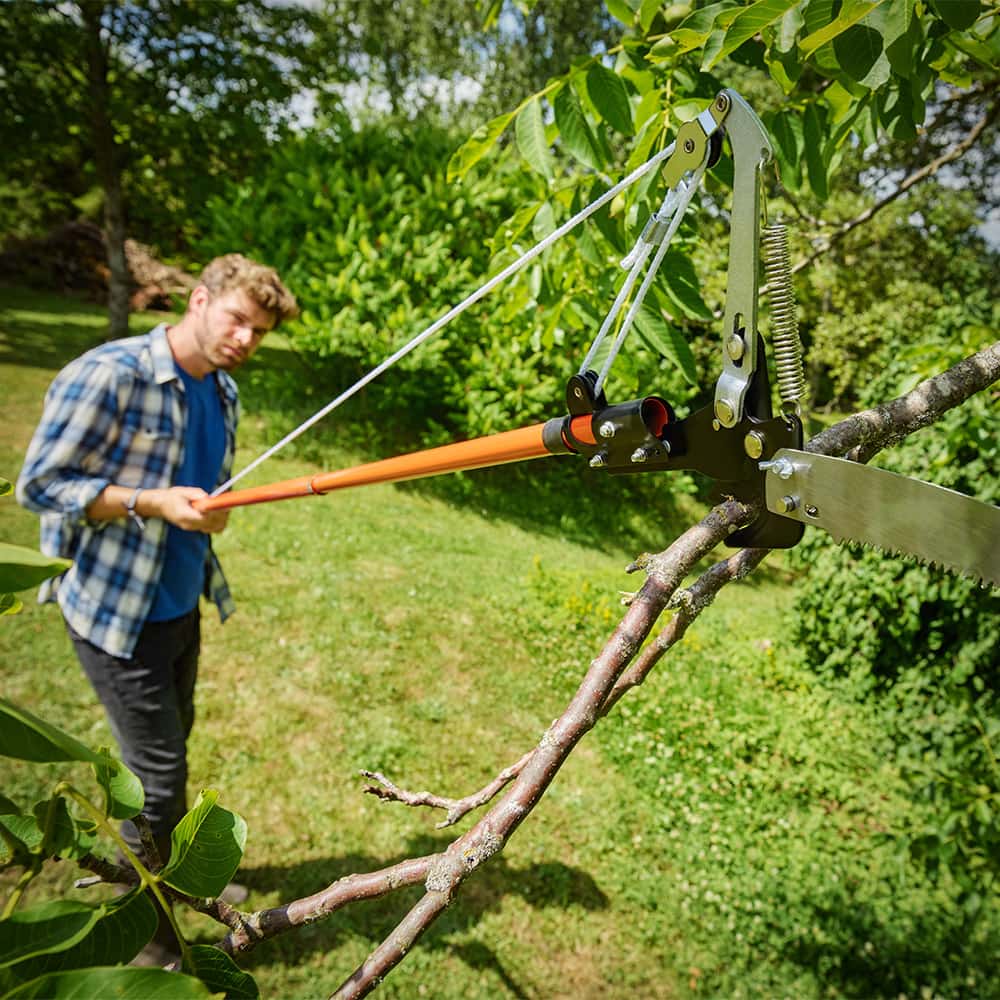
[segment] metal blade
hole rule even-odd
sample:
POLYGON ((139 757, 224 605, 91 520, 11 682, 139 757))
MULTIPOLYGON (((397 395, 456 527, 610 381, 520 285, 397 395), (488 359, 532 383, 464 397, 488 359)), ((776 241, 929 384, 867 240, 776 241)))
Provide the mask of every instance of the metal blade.
POLYGON ((1000 588, 1000 509, 968 497, 952 490, 850 461, 783 448, 761 467, 766 469, 766 501, 769 511, 828 531, 838 542, 845 539, 869 544, 896 554, 910 555, 1000 588))

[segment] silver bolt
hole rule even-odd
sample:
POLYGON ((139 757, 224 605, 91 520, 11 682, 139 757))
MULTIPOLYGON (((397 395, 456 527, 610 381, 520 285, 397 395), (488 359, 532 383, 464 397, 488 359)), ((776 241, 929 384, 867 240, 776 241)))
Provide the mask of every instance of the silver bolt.
POLYGON ((743 339, 738 333, 734 333, 727 339, 726 346, 727 352, 731 360, 735 362, 740 360, 744 356, 746 345, 743 339))
POLYGON ((589 461, 589 466, 592 468, 603 468, 607 463, 607 458, 606 453, 601 452, 591 457, 589 461))
POLYGON ((744 440, 745 453, 752 459, 759 459, 763 453, 766 442, 764 435, 759 431, 754 430, 748 433, 744 440))
POLYGON ((760 462, 758 467, 763 471, 771 471, 779 477, 784 480, 790 479, 793 475, 795 470, 793 464, 788 458, 782 457, 782 458, 770 461, 760 462))
POLYGON ((573 390, 573 395, 578 399, 583 397, 583 393, 581 388, 579 386, 575 386, 573 390))
POLYGON ((726 111, 729 106, 729 97, 725 94, 719 94, 716 101, 716 108, 721 111, 726 111))
POLYGON ((689 154, 693 152, 695 148, 695 144, 693 140, 689 138, 685 140, 683 147, 685 152, 689 154))
POLYGON ((598 432, 601 437, 606 438, 612 438, 616 432, 616 426, 610 421, 605 421, 600 426, 598 432))
POLYGON ((793 511, 798 507, 799 501, 798 497, 790 495, 784 495, 779 502, 780 509, 787 514, 793 511))
POLYGON ((646 462, 648 455, 645 449, 640 447, 633 452, 631 456, 631 460, 633 463, 640 464, 646 462))
POLYGON ((819 509, 814 505, 808 505, 803 509, 807 515, 812 518, 817 518, 819 515, 819 509))
POLYGON ((735 409, 733 405, 730 401, 724 399, 716 401, 715 406, 715 414, 722 425, 729 426, 735 422, 735 409))

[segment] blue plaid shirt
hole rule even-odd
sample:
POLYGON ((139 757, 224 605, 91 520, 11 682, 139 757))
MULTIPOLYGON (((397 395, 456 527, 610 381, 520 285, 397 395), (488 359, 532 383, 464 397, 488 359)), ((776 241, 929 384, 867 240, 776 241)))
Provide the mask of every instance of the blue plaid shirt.
MULTIPOLYGON (((39 601, 57 599, 68 624, 85 639, 112 655, 130 658, 153 601, 165 557, 167 525, 162 519, 148 518, 143 531, 130 519, 94 523, 86 518, 86 509, 109 484, 157 489, 171 486, 183 454, 186 411, 184 391, 166 335, 166 324, 145 335, 112 342, 91 350, 61 370, 47 393, 42 419, 31 441, 17 485, 17 498, 22 505, 41 514, 41 549, 47 554, 73 559, 73 567, 41 588, 39 601)), ((236 386, 227 373, 214 373, 221 399, 226 433, 226 443, 219 484, 230 477, 239 409, 236 386)), ((209 546, 206 557, 205 592, 216 604, 223 621, 235 608, 217 559, 209 546)))

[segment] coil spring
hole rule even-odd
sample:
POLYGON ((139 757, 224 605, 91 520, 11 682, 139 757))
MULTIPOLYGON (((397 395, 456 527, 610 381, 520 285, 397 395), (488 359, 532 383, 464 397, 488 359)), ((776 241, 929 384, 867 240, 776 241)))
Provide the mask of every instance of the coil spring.
POLYGON ((800 400, 805 398, 806 390, 795 298, 791 275, 787 227, 779 222, 765 227, 762 234, 762 255, 771 314, 772 340, 779 394, 784 412, 800 412, 800 400))

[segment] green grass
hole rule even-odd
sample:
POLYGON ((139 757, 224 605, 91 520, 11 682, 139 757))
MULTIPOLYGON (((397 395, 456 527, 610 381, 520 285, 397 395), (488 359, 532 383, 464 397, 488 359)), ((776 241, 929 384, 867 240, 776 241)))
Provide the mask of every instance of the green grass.
MULTIPOLYGON (((1000 995, 993 958, 997 922, 985 925, 977 942, 956 942, 950 900, 895 854, 886 833, 906 825, 909 805, 872 717, 805 675, 782 636, 793 585, 779 563, 743 584, 727 588, 677 651, 582 744, 505 852, 468 880, 455 903, 380 989, 389 998, 797 996, 1000 995)), ((520 477, 502 504, 492 488, 498 473, 465 475, 461 491, 386 486, 235 511, 217 545, 240 610, 224 627, 208 611, 191 758, 191 789, 215 787, 251 830, 241 878, 251 889, 251 907, 268 906, 316 891, 339 877, 443 847, 451 837, 433 828, 438 817, 360 795, 359 768, 382 769, 404 786, 459 796, 479 787, 533 744, 565 704, 619 613, 618 592, 637 585, 622 569, 633 556, 613 529, 586 545, 580 535, 602 512, 581 502, 574 474, 565 474, 563 506, 585 514, 560 521, 558 471, 546 473, 546 497, 533 527, 530 480, 520 477)), ((60 365, 102 336, 102 313, 76 302, 6 288, 0 291, 0 476, 16 476, 47 383, 60 365)), ((21 617, 0 619, 3 694, 93 745, 111 742, 107 726, 63 633, 56 608, 28 602, 21 617)), ((411 893, 359 905, 261 946, 245 960, 267 998, 328 996, 417 898, 411 893)), ((238 468, 319 402, 302 393, 301 360, 271 338, 241 378, 246 409, 238 468)), ((358 424, 343 429, 335 417, 325 435, 267 463, 254 482, 291 477, 368 457, 358 424)), ((63 767, 0 763, 0 791, 26 805, 43 796, 63 767)), ((33 545, 36 521, 8 498, 0 501, 0 539, 33 545)), ((641 548, 660 549, 678 527, 637 518, 626 533, 641 548)), ((72 865, 51 865, 31 894, 36 901, 71 885, 72 865)), ((190 916, 185 925, 199 942, 218 939, 212 923, 190 916)), ((161 317, 134 317, 137 332, 161 317)))

